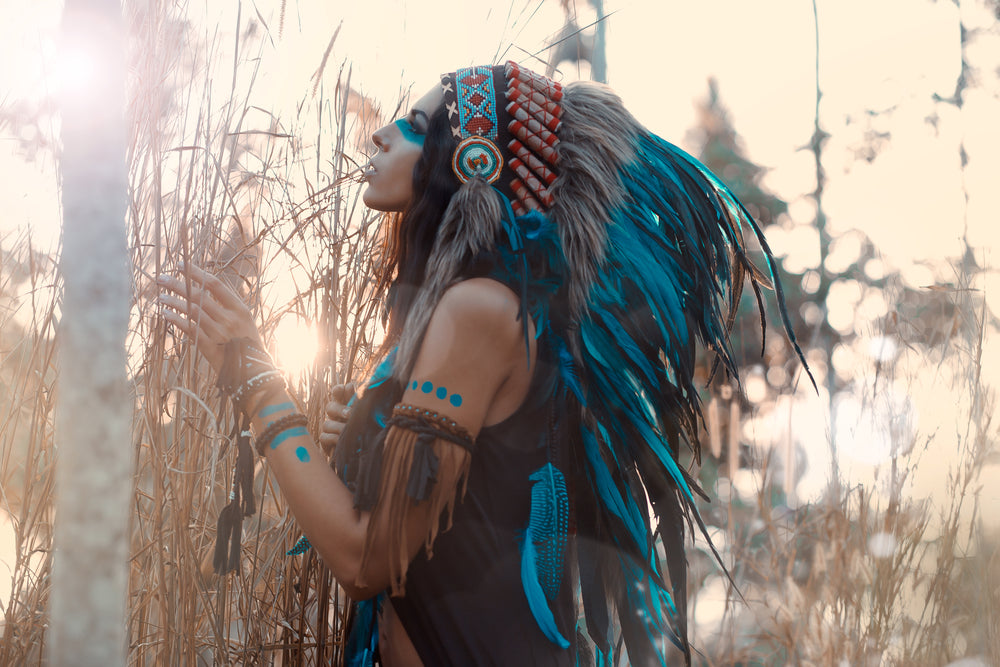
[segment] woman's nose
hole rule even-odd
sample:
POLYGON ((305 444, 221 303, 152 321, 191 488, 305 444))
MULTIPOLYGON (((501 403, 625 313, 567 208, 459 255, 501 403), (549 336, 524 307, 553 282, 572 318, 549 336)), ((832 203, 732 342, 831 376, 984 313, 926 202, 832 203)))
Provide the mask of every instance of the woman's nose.
POLYGON ((376 147, 380 150, 385 150, 386 141, 387 137, 387 126, 379 129, 375 131, 372 135, 372 141, 376 147))

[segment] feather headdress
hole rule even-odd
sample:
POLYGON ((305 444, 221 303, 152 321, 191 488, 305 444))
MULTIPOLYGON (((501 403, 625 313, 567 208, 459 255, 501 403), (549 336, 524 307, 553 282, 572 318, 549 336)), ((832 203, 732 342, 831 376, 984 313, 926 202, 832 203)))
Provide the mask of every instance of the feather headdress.
POLYGON ((547 604, 560 584, 554 573, 578 570, 588 632, 602 656, 611 655, 614 626, 619 627, 633 665, 665 663, 661 638, 669 638, 691 662, 687 637, 684 540, 685 524, 703 525, 694 504, 697 486, 677 462, 682 444, 696 448, 700 404, 695 379, 695 346, 700 343, 717 355, 718 363, 738 378, 728 334, 747 277, 762 308, 760 286, 774 285, 786 333, 803 363, 783 302, 773 259, 759 227, 726 186, 693 157, 642 127, 607 86, 590 82, 561 85, 510 62, 504 66, 468 68, 442 76, 446 107, 456 144, 451 166, 462 185, 445 212, 426 270, 426 275, 404 327, 391 373, 401 382, 408 376, 431 314, 444 291, 462 277, 462 268, 483 252, 503 255, 508 284, 523 286, 553 277, 533 274, 526 258, 545 230, 554 227, 561 256, 548 263, 561 269, 553 307, 534 308, 522 299, 526 335, 529 315, 554 352, 562 373, 550 449, 562 449, 532 476, 531 516, 523 537, 522 580, 532 613, 548 639, 561 646, 569 645, 553 624, 547 604), (762 247, 768 274, 758 271, 747 256, 743 232, 748 229, 762 247), (576 550, 566 548, 567 525, 576 526, 576 550), (565 556, 575 552, 578 568, 563 568, 565 556), (656 542, 662 542, 667 572, 662 571, 656 542))

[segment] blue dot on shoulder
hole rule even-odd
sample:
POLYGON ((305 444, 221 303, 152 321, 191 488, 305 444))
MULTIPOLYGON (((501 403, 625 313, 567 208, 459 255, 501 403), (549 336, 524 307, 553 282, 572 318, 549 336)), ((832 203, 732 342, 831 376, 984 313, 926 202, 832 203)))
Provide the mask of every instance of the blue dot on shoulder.
POLYGON ((418 386, 418 382, 417 381, 413 381, 412 384, 411 389, 416 390, 418 386))
POLYGON ((456 407, 461 407, 463 399, 461 395, 457 394, 452 394, 449 400, 452 405, 456 407))
POLYGON ((301 446, 296 449, 295 453, 298 459, 303 462, 309 462, 310 456, 308 451, 305 447, 301 446))
POLYGON ((447 397, 448 393, 445 387, 439 387, 436 392, 437 398, 443 400, 447 397))
POLYGON ((421 390, 425 393, 431 393, 433 389, 433 385, 430 381, 426 381, 421 385, 421 390))

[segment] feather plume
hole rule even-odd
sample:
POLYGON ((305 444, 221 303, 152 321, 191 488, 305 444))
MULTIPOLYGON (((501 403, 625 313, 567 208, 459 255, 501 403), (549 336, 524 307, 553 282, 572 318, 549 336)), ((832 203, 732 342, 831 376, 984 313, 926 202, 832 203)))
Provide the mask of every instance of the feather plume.
POLYGON ((533 482, 529 523, 522 544, 522 559, 521 568, 522 584, 531 610, 539 627, 549 640, 563 648, 567 648, 569 643, 558 630, 548 603, 555 599, 561 583, 568 517, 568 497, 564 476, 550 462, 530 475, 529 479, 533 482))
MULTIPOLYGON (((757 225, 728 189, 693 157, 642 128, 608 88, 588 82, 568 85, 564 90, 559 149, 559 177, 550 188, 556 200, 550 215, 558 226, 569 271, 567 282, 571 323, 565 348, 572 351, 581 389, 583 466, 585 481, 598 503, 591 525, 580 528, 616 550, 618 562, 596 559, 581 548, 581 583, 588 629, 600 632, 607 624, 607 597, 615 608, 632 663, 664 664, 657 639, 665 634, 679 647, 690 664, 686 616, 686 562, 683 555, 684 521, 690 521, 706 532, 694 503, 699 490, 678 463, 679 448, 685 442, 697 453, 697 430, 701 407, 695 379, 695 347, 699 342, 717 355, 718 363, 736 377, 738 371, 728 336, 744 281, 748 275, 757 297, 761 273, 747 257, 742 230, 747 227, 760 242, 774 284, 774 262, 757 225), (654 544, 658 531, 667 549, 665 578, 654 544), (612 570, 621 583, 608 588, 612 570), (648 505, 652 504, 657 523, 650 522, 648 505), (591 574, 583 578, 585 559, 591 574)), ((786 331, 800 355, 786 315, 782 313, 786 331)))

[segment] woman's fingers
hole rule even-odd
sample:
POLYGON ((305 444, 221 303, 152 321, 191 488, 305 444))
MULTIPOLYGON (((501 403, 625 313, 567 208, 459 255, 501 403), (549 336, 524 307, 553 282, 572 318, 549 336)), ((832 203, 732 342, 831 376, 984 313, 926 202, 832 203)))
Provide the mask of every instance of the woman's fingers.
POLYGON ((326 413, 329 419, 341 422, 346 422, 350 414, 350 407, 341 402, 335 400, 328 403, 326 407, 326 413))
POLYGON ((195 265, 182 265, 180 267, 191 280, 203 286, 208 293, 224 308, 238 312, 249 311, 242 299, 228 284, 204 269, 195 265))
POLYGON ((226 342, 231 336, 227 335, 225 328, 221 325, 198 303, 192 303, 185 300, 165 293, 158 298, 160 304, 166 307, 161 311, 165 314, 169 313, 174 316, 171 321, 175 323, 186 316, 191 325, 180 327, 189 335, 194 335, 197 329, 202 338, 206 338, 217 344, 226 342))
POLYGON ((348 404, 355 393, 355 385, 352 381, 348 383, 335 385, 332 389, 331 393, 334 400, 344 404, 348 404))
POLYGON ((174 307, 182 312, 187 312, 189 309, 187 303, 197 307, 209 316, 220 320, 225 315, 225 308, 213 297, 209 291, 196 281, 186 282, 182 279, 170 276, 164 275, 158 278, 158 284, 177 296, 174 307))
POLYGON ((350 405, 355 393, 355 386, 353 382, 339 385, 332 386, 331 393, 332 400, 326 405, 326 412, 329 418, 341 421, 346 421, 350 413, 350 405))
POLYGON ((160 315, 170 324, 174 326, 183 333, 190 337, 195 335, 195 325, 187 317, 183 317, 172 310, 164 308, 160 311, 160 315))
POLYGON ((319 437, 319 441, 323 449, 327 456, 331 454, 339 440, 345 426, 343 422, 332 420, 326 420, 323 424, 319 437))
POLYGON ((221 363, 221 350, 225 344, 234 339, 248 338, 255 342, 263 349, 259 334, 250 311, 237 295, 222 282, 200 267, 188 265, 183 276, 160 275, 156 280, 162 291, 158 297, 164 319, 194 340, 200 352, 215 366, 221 363))
POLYGON ((319 439, 321 445, 328 457, 333 452, 345 427, 346 422, 350 415, 350 408, 348 404, 354 395, 354 383, 334 385, 331 390, 332 400, 326 405, 325 410, 328 418, 323 422, 319 439))
POLYGON ((196 310, 212 319, 221 331, 227 334, 225 339, 244 337, 255 339, 259 337, 251 312, 239 296, 222 281, 199 267, 189 264, 183 276, 160 275, 157 280, 158 284, 177 298, 170 305, 179 311, 194 315, 196 310))

